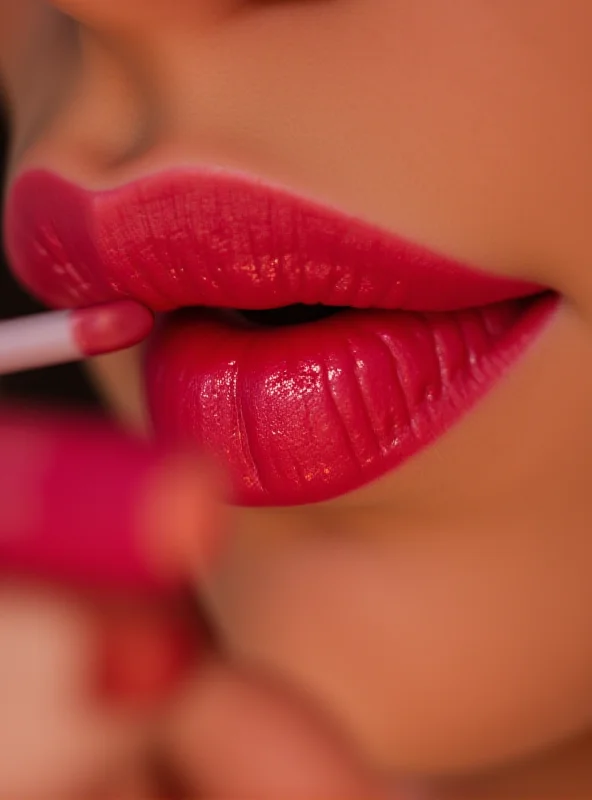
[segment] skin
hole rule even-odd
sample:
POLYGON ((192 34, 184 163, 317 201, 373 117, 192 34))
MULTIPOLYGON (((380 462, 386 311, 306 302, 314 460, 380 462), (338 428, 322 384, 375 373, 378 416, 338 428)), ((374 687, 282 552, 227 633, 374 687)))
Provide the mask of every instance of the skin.
MULTIPOLYGON (((442 797, 472 798, 580 797, 592 787, 592 652, 592 505, 588 496, 592 461, 592 373, 583 366, 592 362, 592 270, 589 265, 589 222, 592 196, 592 8, 587 0, 400 0, 294 0, 290 2, 155 0, 0 0, 0 66, 13 134, 9 182, 27 167, 46 167, 89 187, 111 186, 173 165, 206 162, 249 170, 494 273, 534 280, 559 292, 565 299, 554 320, 509 376, 466 418, 430 449, 372 485, 329 503, 299 509, 235 510, 233 539, 202 595, 231 655, 306 692, 374 767, 391 775, 421 774, 442 797)), ((132 426, 146 424, 137 352, 96 361, 94 373, 110 403, 132 426)))

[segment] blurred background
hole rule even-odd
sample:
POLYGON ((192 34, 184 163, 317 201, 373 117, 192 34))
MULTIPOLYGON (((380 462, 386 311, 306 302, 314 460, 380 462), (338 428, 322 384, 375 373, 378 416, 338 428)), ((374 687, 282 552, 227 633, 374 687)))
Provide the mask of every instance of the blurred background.
MULTIPOLYGON (((23 373, 2 378, 0 389, 3 397, 7 399, 30 400, 54 404, 67 403, 85 407, 98 406, 98 401, 79 364, 74 364, 23 373)), ((0 320, 42 311, 44 309, 27 295, 17 284, 8 270, 4 256, 0 257, 0 320)), ((6 125, 0 114, 0 173, 2 172, 8 143, 8 133, 6 125)))

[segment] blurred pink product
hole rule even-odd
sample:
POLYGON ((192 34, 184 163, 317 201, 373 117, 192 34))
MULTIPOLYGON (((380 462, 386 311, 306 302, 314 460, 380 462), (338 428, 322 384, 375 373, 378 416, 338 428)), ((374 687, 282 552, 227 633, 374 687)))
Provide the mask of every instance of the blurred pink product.
POLYGON ((187 454, 172 454, 142 441, 129 438, 104 423, 84 418, 75 420, 3 409, 0 413, 0 577, 49 580, 75 587, 155 593, 175 591, 189 578, 192 568, 209 560, 219 537, 214 520, 217 500, 206 482, 200 462, 187 454))

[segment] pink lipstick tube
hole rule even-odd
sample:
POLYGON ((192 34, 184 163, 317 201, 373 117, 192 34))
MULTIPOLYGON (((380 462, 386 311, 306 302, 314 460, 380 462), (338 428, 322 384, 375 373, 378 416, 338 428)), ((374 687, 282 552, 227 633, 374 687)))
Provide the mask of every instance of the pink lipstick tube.
POLYGON ((75 587, 155 593, 174 591, 210 553, 218 532, 213 521, 217 501, 198 462, 187 455, 172 455, 125 436, 102 423, 85 419, 69 420, 3 409, 0 413, 0 575, 47 580, 75 587))

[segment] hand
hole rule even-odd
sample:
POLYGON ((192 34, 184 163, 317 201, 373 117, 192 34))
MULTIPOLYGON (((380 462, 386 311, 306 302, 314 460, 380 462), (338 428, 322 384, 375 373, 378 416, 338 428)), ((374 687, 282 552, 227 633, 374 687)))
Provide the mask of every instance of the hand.
POLYGON ((0 414, 0 724, 0 797, 27 798, 86 797, 91 788, 98 798, 119 792, 138 774, 154 725, 155 714, 192 662, 199 658, 196 623, 188 614, 181 586, 191 576, 187 564, 204 566, 211 557, 220 534, 218 490, 208 470, 188 455, 170 454, 126 438, 103 424, 87 420, 72 421, 4 410, 0 414))
POLYGON ((284 687, 197 646, 197 620, 191 616, 178 589, 195 569, 206 570, 223 538, 219 481, 199 462, 153 450, 95 423, 68 423, 5 413, 0 419, 0 460, 4 460, 0 522, 0 573, 5 577, 0 596, 0 796, 35 800, 91 797, 97 800, 145 800, 154 795, 148 768, 150 754, 158 753, 188 798, 256 798, 262 800, 375 798, 393 800, 400 798, 358 761, 339 732, 305 701, 284 687))
POLYGON ((105 605, 105 600, 84 600, 50 588, 11 585, 3 587, 0 593, 0 778, 0 798, 96 798, 118 797, 130 783, 143 779, 145 755, 153 724, 152 716, 187 664, 179 660, 189 655, 188 646, 182 640, 174 641, 175 615, 143 603, 134 608, 117 603, 105 605), (125 657, 133 650, 134 663, 125 657))

